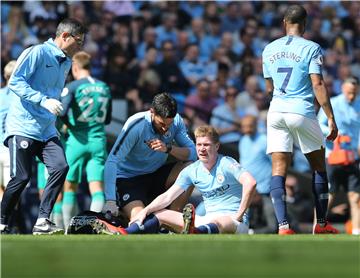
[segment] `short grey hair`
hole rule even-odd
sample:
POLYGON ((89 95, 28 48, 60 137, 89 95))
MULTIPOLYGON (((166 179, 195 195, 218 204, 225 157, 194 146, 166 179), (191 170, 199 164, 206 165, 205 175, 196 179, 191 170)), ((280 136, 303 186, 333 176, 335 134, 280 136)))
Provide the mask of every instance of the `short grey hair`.
POLYGON ((59 24, 56 31, 56 37, 62 36, 61 35, 62 33, 67 32, 74 36, 79 35, 81 35, 87 33, 87 28, 81 23, 77 20, 72 18, 67 18, 69 19, 65 19, 59 23, 59 24))
POLYGON ((357 86, 358 84, 359 86, 359 82, 358 78, 351 76, 353 77, 349 77, 345 79, 343 83, 345 84, 346 83, 350 83, 357 86))

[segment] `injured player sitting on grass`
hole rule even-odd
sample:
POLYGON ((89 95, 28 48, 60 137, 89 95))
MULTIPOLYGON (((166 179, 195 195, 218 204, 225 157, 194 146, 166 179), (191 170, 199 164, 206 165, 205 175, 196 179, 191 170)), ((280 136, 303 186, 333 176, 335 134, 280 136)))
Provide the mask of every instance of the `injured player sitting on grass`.
POLYGON ((248 217, 246 213, 252 199, 256 184, 255 180, 237 161, 232 158, 218 154, 219 144, 219 135, 213 127, 209 126, 200 126, 195 131, 196 145, 196 149, 199 160, 193 163, 182 170, 174 184, 164 193, 159 196, 136 215, 127 228, 118 227, 110 224, 106 221, 98 219, 91 224, 94 231, 101 234, 142 234, 157 233, 162 225, 173 231, 179 233, 248 233, 248 217), (170 203, 193 184, 201 193, 204 200, 206 212, 205 216, 195 216, 195 210, 192 204, 187 204, 184 208, 182 214, 178 212, 165 209, 170 203))

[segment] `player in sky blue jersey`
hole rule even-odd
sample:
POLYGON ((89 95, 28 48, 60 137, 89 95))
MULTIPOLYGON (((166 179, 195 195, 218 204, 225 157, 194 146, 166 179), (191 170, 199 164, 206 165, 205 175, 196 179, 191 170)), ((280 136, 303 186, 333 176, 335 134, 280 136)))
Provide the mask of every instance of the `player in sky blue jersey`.
MULTIPOLYGON (((110 153, 105 164, 105 196, 106 202, 102 212, 110 211, 114 215, 118 214, 117 201, 126 217, 130 219, 135 215, 156 197, 165 191, 175 180, 178 174, 186 165, 185 161, 196 161, 196 152, 194 143, 189 136, 183 120, 177 112, 177 104, 174 98, 166 93, 156 94, 153 100, 151 110, 138 113, 132 116, 127 120, 110 153), (173 163, 166 163, 169 155, 180 161, 173 163), (172 145, 175 140, 176 146, 172 145)), ((192 191, 192 187, 171 207, 178 210, 182 208, 192 191)))
POLYGON ((338 132, 331 104, 324 83, 321 70, 323 58, 321 49, 319 45, 302 37, 305 31, 307 12, 301 5, 292 5, 286 10, 284 18, 284 25, 287 35, 278 39, 266 46, 263 52, 263 72, 266 83, 266 90, 272 97, 267 119, 267 152, 272 154, 272 176, 270 184, 271 196, 279 226, 279 234, 294 234, 293 230, 289 226, 286 213, 285 192, 285 180, 293 149, 293 143, 297 144, 308 160, 313 170, 312 184, 316 209, 317 223, 314 227, 314 233, 338 233, 327 221, 328 191, 328 184, 325 163, 325 153, 323 136, 315 114, 314 101, 314 95, 325 113, 328 120, 329 132, 326 140, 334 140, 338 132))
POLYGON ((101 220, 94 224, 95 231, 99 233, 111 234, 156 233, 162 224, 176 232, 191 233, 248 233, 248 225, 246 212, 250 204, 255 191, 256 183, 255 179, 238 162, 232 158, 218 154, 219 146, 219 136, 214 127, 204 125, 199 127, 195 131, 196 145, 196 149, 199 160, 193 163, 182 170, 174 184, 164 193, 159 196, 133 218, 129 227, 125 229, 114 227, 101 220), (174 200, 184 192, 193 184, 203 196, 206 212, 205 216, 195 216, 193 206, 189 204, 184 207, 184 215, 178 212, 164 209, 174 200))

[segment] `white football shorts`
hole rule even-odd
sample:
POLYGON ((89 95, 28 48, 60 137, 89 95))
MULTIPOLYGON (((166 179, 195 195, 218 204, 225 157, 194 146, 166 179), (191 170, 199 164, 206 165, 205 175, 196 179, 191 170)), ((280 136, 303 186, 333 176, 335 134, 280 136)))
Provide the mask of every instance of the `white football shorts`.
MULTIPOLYGON (((220 216, 225 216, 230 214, 208 214, 203 216, 196 215, 195 220, 195 227, 211 223, 213 220, 220 216)), ((250 227, 246 224, 242 222, 237 221, 233 219, 234 225, 235 223, 236 229, 235 234, 248 234, 249 228, 250 227)))
POLYGON ((296 144, 301 150, 305 154, 321 149, 324 144, 324 137, 317 119, 312 119, 299 114, 291 113, 269 112, 267 118, 267 154, 270 154, 274 152, 293 152, 293 144, 296 144))

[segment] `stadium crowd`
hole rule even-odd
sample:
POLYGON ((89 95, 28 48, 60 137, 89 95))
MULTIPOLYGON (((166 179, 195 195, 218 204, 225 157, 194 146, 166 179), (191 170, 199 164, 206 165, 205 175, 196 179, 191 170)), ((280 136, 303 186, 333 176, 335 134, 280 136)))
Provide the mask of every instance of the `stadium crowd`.
MULTIPOLYGON (((128 116, 150 108, 154 96, 160 92, 169 92, 178 101, 178 111, 183 117, 191 134, 199 125, 212 124, 220 135, 220 152, 241 160, 239 144, 244 133, 242 119, 252 116, 252 121, 257 123, 257 133, 266 135, 266 117, 270 101, 265 92, 261 54, 267 44, 285 34, 282 28, 283 15, 289 2, 252 1, 97 1, 1 1, 1 85, 5 87, 4 68, 10 60, 16 60, 22 51, 28 47, 43 42, 54 35, 59 22, 65 18, 74 18, 88 27, 89 31, 85 38, 83 49, 91 55, 91 76, 104 81, 110 88, 112 99, 126 100, 128 107, 128 116)), ((320 44, 324 53, 323 76, 330 96, 341 95, 343 82, 352 76, 360 78, 360 1, 330 1, 308 2, 303 1, 303 5, 307 11, 309 20, 304 37, 320 44)), ((295 227, 303 222, 311 222, 313 217, 309 210, 309 190, 299 183, 309 182, 310 168, 302 153, 295 151, 292 164, 292 175, 287 176, 286 189, 290 215, 295 227)), ((249 226, 260 231, 272 217, 263 214, 263 191, 253 201, 249 226)), ((334 221, 344 221, 349 217, 349 207, 332 213, 334 221)), ((274 228, 269 226, 269 232, 274 232, 274 228)), ((299 232, 307 228, 298 227, 299 232)), ((339 207, 335 201, 334 208, 339 207)))

